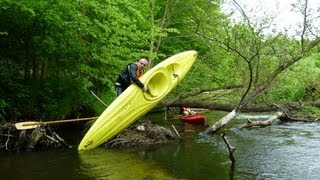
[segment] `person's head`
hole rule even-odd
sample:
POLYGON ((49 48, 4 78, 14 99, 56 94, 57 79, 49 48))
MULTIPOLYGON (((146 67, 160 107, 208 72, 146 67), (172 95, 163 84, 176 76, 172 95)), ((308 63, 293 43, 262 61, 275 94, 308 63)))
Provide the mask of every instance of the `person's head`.
POLYGON ((146 67, 147 65, 148 67, 148 63, 149 63, 147 59, 145 58, 140 58, 138 62, 138 64, 139 68, 143 68, 142 69, 146 67))

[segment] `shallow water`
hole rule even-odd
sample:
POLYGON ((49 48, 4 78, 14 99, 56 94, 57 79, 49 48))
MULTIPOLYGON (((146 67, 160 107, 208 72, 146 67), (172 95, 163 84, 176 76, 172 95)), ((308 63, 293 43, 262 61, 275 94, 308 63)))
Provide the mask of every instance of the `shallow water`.
MULTIPOLYGON (((184 140, 175 143, 155 148, 132 150, 108 150, 102 147, 89 151, 77 152, 76 148, 78 140, 73 141, 75 147, 67 151, 55 150, 42 152, 0 153, 0 169, 1 179, 30 179, 35 180, 40 179, 105 179, 319 179, 320 169, 319 157, 320 139, 320 128, 319 123, 284 123, 276 120, 272 126, 261 128, 239 129, 238 127, 248 119, 255 120, 262 120, 271 116, 268 114, 242 114, 225 127, 229 142, 237 148, 234 155, 236 159, 234 171, 232 171, 227 149, 219 134, 208 136, 202 136, 198 134, 206 128, 198 125, 184 124, 178 119, 164 121, 160 112, 145 116, 149 119, 163 125, 170 127, 174 125, 184 140)), ((225 112, 211 112, 204 114, 208 119, 208 123, 211 124, 223 116, 225 112)))

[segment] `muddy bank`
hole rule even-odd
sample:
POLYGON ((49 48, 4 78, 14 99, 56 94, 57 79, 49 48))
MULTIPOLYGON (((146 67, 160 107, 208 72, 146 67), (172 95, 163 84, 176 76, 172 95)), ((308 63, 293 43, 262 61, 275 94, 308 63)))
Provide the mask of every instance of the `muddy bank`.
POLYGON ((174 140, 178 139, 176 134, 174 134, 174 132, 169 129, 159 126, 150 122, 141 122, 143 123, 137 122, 139 123, 135 123, 128 128, 123 132, 111 140, 106 143, 105 146, 109 148, 123 148, 137 146, 145 146, 162 144, 166 144, 171 142, 174 140))
MULTIPOLYGON (((17 130, 14 124, 9 123, 5 123, 0 125, 0 151, 10 152, 31 151, 40 151, 52 149, 61 149, 76 148, 77 145, 73 145, 74 147, 71 146, 72 142, 67 142, 57 133, 49 126, 40 126, 34 129, 17 130)), ((161 144, 166 144, 172 142, 178 138, 175 133, 171 130, 157 125, 150 122, 136 122, 128 128, 123 132, 111 140, 105 143, 105 147, 110 148, 126 148, 136 146, 147 146, 161 144)), ((83 134, 79 134, 79 136, 83 136, 83 134)))

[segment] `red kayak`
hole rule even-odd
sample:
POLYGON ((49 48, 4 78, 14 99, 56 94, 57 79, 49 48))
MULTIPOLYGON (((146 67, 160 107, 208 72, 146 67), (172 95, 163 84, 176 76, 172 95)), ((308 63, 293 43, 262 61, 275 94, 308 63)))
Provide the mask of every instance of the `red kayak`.
POLYGON ((201 114, 195 114, 195 115, 179 116, 182 121, 184 122, 196 124, 205 124, 206 117, 201 114))

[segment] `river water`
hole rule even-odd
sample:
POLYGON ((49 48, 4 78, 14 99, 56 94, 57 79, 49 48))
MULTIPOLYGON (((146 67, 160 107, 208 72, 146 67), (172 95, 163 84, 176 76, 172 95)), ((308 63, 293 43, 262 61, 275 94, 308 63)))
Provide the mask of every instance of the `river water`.
MULTIPOLYGON (((206 128, 198 125, 184 124, 177 119, 163 120, 161 113, 146 114, 146 118, 169 127, 173 124, 184 139, 175 143, 158 147, 130 150, 112 150, 101 147, 89 151, 79 152, 75 149, 83 133, 75 133, 80 137, 76 140, 71 141, 75 147, 67 150, 54 150, 39 152, 0 153, 0 179, 31 180, 56 179, 60 180, 85 179, 162 179, 261 179, 319 179, 320 169, 319 155, 320 145, 320 123, 294 123, 275 121, 272 126, 261 128, 240 129, 239 126, 248 119, 255 120, 263 120, 271 114, 241 114, 224 128, 231 145, 237 147, 234 154, 236 161, 234 169, 232 169, 226 146, 219 134, 207 136, 202 136, 198 134, 206 128)), ((204 114, 208 119, 208 123, 212 124, 226 113, 213 111, 204 114)), ((64 139, 75 139, 64 133, 64 139)))

